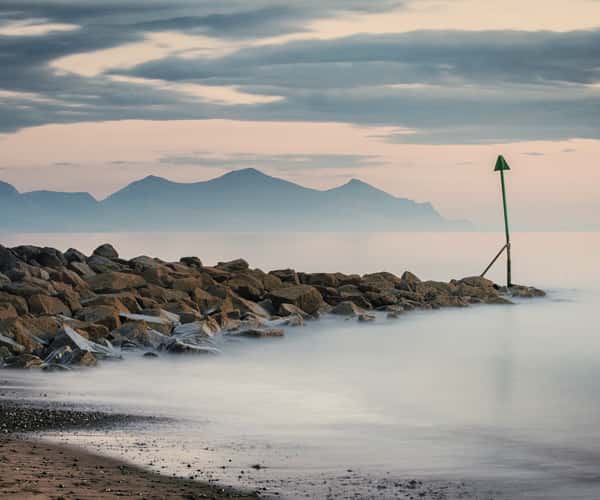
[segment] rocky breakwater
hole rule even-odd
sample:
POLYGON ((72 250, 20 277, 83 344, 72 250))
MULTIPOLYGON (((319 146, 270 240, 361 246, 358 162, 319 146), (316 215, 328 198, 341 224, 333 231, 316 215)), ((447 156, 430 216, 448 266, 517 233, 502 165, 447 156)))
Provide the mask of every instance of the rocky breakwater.
POLYGON ((396 318, 408 310, 467 306, 471 304, 510 304, 512 296, 529 297, 541 296, 545 293, 535 288, 518 286, 506 289, 478 276, 449 282, 422 281, 409 271, 400 277, 386 272, 363 275, 350 275, 339 273, 303 273, 290 269, 267 272, 251 268, 243 258, 206 267, 198 257, 183 257, 177 263, 144 256, 123 260, 111 245, 104 244, 88 256, 74 249, 63 252, 53 248, 30 246, 10 248, 0 246, 0 366, 14 368, 69 369, 74 366, 95 366, 100 359, 121 358, 123 351, 137 350, 147 356, 171 353, 215 354, 219 352, 219 341, 228 336, 267 337, 282 336, 286 327, 297 326, 328 313, 369 321, 375 320, 374 311, 383 311, 388 318, 396 318))

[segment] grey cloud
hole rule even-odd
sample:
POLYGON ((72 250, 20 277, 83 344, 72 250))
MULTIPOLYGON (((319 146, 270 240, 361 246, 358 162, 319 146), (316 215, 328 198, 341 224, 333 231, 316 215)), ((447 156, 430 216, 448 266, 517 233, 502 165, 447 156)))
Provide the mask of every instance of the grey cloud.
POLYGON ((290 154, 272 155, 250 154, 235 154, 217 157, 204 153, 192 153, 194 154, 168 155, 159 159, 160 163, 170 165, 195 165, 205 168, 246 168, 250 167, 259 168, 269 167, 281 171, 302 171, 319 169, 360 168, 384 165, 384 163, 379 156, 373 155, 327 154, 290 154))
POLYGON ((48 66, 51 61, 70 54, 107 48, 142 39, 148 33, 166 30, 242 40, 304 31, 312 20, 346 12, 382 12, 403 5, 397 0, 318 0, 290 1, 268 0, 215 2, 211 0, 92 0, 77 3, 54 0, 4 0, 0 6, 0 21, 38 19, 79 25, 79 30, 35 36, 0 37, 0 90, 35 93, 47 101, 33 101, 25 95, 2 102, 0 132, 12 132, 20 128, 42 124, 124 119, 173 120, 220 118, 244 120, 325 121, 404 127, 416 130, 416 135, 392 134, 383 139, 394 142, 447 143, 500 142, 535 139, 599 138, 600 92, 584 85, 600 81, 600 31, 580 31, 567 33, 498 31, 492 32, 427 31, 388 35, 363 35, 331 40, 312 40, 243 49, 229 56, 208 60, 171 57, 147 63, 118 74, 160 80, 235 87, 246 93, 282 96, 281 101, 250 105, 223 105, 195 100, 171 90, 114 81, 107 74, 91 78, 57 73, 48 66))

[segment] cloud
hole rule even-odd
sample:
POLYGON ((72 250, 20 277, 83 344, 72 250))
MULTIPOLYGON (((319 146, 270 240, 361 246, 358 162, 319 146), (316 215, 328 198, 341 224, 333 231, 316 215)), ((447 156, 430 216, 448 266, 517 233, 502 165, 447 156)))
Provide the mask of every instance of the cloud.
POLYGON ((541 157, 545 156, 545 153, 534 151, 530 151, 532 152, 527 152, 521 153, 525 156, 536 157, 541 157))
POLYGON ((0 98, 3 108, 0 123, 0 133, 42 124, 131 119, 156 120, 211 119, 340 122, 362 125, 383 125, 414 130, 412 134, 391 134, 384 139, 391 142, 438 143, 476 143, 599 137, 600 112, 599 30, 564 32, 487 31, 483 32, 429 31, 382 35, 360 35, 328 40, 315 39, 264 44, 254 42, 280 35, 309 32, 314 21, 354 13, 388 12, 406 4, 397 0, 269 0, 216 2, 207 0, 92 0, 77 3, 54 0, 5 0, 0 7, 0 26, 30 25, 51 26, 76 26, 69 30, 42 29, 40 33, 0 37, 0 98), (129 68, 88 76, 58 71, 51 63, 65 57, 141 43, 151 34, 167 32, 202 35, 212 39, 231 40, 242 48, 225 55, 170 55, 129 68))
POLYGON ((373 155, 327 154, 291 154, 269 155, 241 153, 217 156, 207 153, 201 152, 192 154, 176 155, 169 155, 161 157, 159 163, 169 165, 184 165, 189 166, 193 165, 205 168, 234 169, 239 168, 268 168, 280 171, 287 172, 343 168, 350 169, 378 166, 385 164, 381 157, 373 155))

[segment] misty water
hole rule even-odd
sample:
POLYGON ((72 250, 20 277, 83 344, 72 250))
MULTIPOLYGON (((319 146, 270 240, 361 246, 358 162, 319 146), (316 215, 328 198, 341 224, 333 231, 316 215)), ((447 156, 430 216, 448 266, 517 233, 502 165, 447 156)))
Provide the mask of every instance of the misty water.
MULTIPOLYGON (((202 480, 212 476, 227 484, 266 488, 288 496, 324 497, 330 487, 367 494, 352 482, 352 477, 377 479, 388 475, 402 478, 464 480, 496 493, 493 498, 600 498, 600 333, 598 317, 600 290, 600 233, 515 233, 513 245, 514 281, 546 289, 548 298, 520 301, 515 306, 487 306, 409 313, 394 321, 379 317, 373 325, 329 318, 286 331, 286 338, 225 342, 222 356, 145 358, 130 353, 124 362, 105 363, 99 368, 64 374, 12 373, 11 378, 31 385, 51 399, 136 413, 175 417, 179 420, 109 432, 90 432, 67 435, 68 442, 84 444, 164 472, 190 475, 190 470, 203 469, 202 480), (251 470, 251 464, 261 464, 265 469, 251 470)), ((408 268, 424 279, 442 280, 478 274, 501 247, 503 235, 490 233, 196 234, 134 234, 1 235, 3 245, 31 243, 90 251, 101 242, 111 241, 126 259, 144 253, 166 259, 198 254, 207 265, 241 256, 263 270, 290 267, 305 271, 336 271, 362 273, 385 270, 399 274, 408 268)), ((489 277, 502 282, 504 269, 500 262, 489 277)))

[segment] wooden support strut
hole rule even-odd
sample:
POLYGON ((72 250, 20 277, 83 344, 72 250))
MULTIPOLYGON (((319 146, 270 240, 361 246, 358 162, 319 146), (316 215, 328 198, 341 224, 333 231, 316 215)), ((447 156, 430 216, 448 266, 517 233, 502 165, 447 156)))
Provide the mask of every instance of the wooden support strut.
POLYGON ((484 277, 485 275, 494 264, 499 258, 505 250, 509 250, 510 245, 511 244, 507 243, 501 249, 491 262, 486 268, 480 276, 480 277, 484 277))

